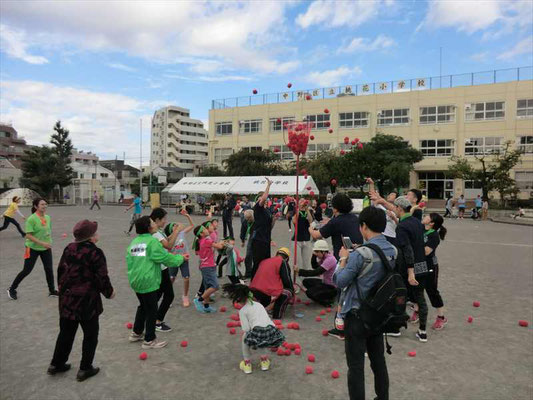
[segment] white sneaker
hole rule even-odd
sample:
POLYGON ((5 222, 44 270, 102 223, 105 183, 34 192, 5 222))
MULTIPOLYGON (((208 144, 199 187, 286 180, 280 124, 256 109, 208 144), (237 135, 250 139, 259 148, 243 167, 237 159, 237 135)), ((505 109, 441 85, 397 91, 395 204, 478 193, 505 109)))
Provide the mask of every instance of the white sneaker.
POLYGON ((133 332, 131 332, 129 337, 129 341, 131 342, 135 342, 140 341, 144 339, 144 335, 142 334, 137 334, 133 332))
POLYGON ((142 348, 145 349, 157 349, 165 347, 168 343, 167 341, 161 341, 153 340, 149 342, 143 341, 142 348))

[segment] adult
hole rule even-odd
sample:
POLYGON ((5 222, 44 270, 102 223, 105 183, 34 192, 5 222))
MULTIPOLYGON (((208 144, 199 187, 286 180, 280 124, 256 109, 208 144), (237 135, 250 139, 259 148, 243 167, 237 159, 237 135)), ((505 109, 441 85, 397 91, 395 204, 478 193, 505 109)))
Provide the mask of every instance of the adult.
POLYGON ((358 216, 352 213, 353 205, 351 200, 347 195, 338 193, 332 199, 333 218, 328 221, 320 230, 315 230, 309 227, 309 232, 314 240, 325 239, 331 237, 333 248, 333 254, 338 260, 340 250, 343 244, 342 237, 349 237, 353 244, 363 244, 363 238, 358 228, 359 222, 358 216))
POLYGON ((253 208, 254 214, 254 232, 252 242, 253 265, 251 277, 253 278, 261 262, 265 259, 271 258, 271 233, 274 221, 271 213, 267 206, 267 200, 269 195, 269 191, 272 183, 270 179, 266 178, 267 184, 264 192, 258 193, 257 200, 253 208))
POLYGON ((461 194, 457 202, 458 206, 459 215, 459 219, 463 219, 466 208, 466 201, 463 194, 461 194))
POLYGON ((118 201, 119 203, 123 203, 124 199, 124 193, 121 193, 118 201))
MULTIPOLYGON (((396 241, 396 228, 398 223, 398 219, 396 215, 393 211, 388 210, 381 204, 376 204, 373 200, 371 204, 377 207, 385 212, 386 216, 387 223, 385 229, 383 233, 386 238, 390 243, 394 245, 396 241)), ((392 190, 387 196, 386 201, 392 204, 398 196, 398 192, 392 190)), ((375 192, 375 186, 373 181, 371 178, 367 178, 367 182, 369 185, 369 192, 375 192)))
POLYGON ((311 203, 311 207, 310 208, 312 211, 314 218, 314 220, 320 223, 323 219, 323 214, 322 209, 319 205, 317 200, 315 199, 313 199, 311 203))
POLYGON ((101 210, 101 208, 99 204, 99 196, 96 190, 95 192, 94 190, 93 195, 93 200, 92 204, 90 208, 91 211, 95 205, 98 207, 98 210, 101 210))
POLYGON ((200 213, 203 214, 205 213, 205 204, 206 200, 204 196, 200 195, 198 195, 197 198, 197 203, 200 209, 200 213))
POLYGON ((74 241, 65 248, 58 266, 58 274, 60 329, 57 339, 53 357, 47 372, 51 375, 69 370, 71 365, 67 363, 79 324, 84 334, 82 348, 82 356, 77 377, 77 381, 83 381, 97 374, 100 369, 92 366, 98 340, 99 326, 99 315, 104 311, 100 294, 111 300, 115 297, 115 292, 110 282, 105 255, 101 249, 95 246, 99 239, 97 231, 98 223, 87 220, 82 220, 76 224, 73 230, 74 241))
POLYGON ((316 268, 309 270, 302 270, 295 267, 295 272, 300 276, 307 277, 302 283, 306 290, 306 295, 312 300, 326 307, 330 307, 335 301, 337 294, 337 289, 332 280, 333 274, 337 265, 337 261, 334 256, 330 253, 328 243, 324 240, 317 240, 313 246, 313 254, 316 258, 317 262, 316 268), (314 277, 322 277, 320 279, 314 277))
POLYGON ((224 203, 223 201, 222 209, 223 231, 224 238, 228 236, 234 237, 233 226, 232 224, 233 212, 236 206, 236 201, 230 193, 226 193, 224 203))
POLYGON ((419 205, 423 198, 423 196, 422 192, 418 189, 413 188, 409 190, 405 196, 409 201, 411 204, 411 209, 410 211, 412 216, 420 221, 422 220, 423 212, 422 208, 419 205))
POLYGON ((489 203, 487 198, 484 198, 482 206, 482 220, 486 221, 488 217, 489 203))
POLYGON ((453 215, 452 211, 453 207, 453 196, 451 195, 450 194, 446 201, 445 207, 445 211, 444 218, 448 216, 451 218, 453 215))
MULTIPOLYGON (((373 265, 363 277, 358 277, 366 261, 360 252, 356 251, 350 253, 348 249, 342 247, 340 254, 339 265, 332 279, 338 287, 345 290, 341 313, 345 321, 345 350, 348 369, 348 387, 350 400, 365 400, 364 368, 366 352, 370 361, 371 368, 374 374, 374 388, 378 399, 385 400, 389 399, 389 378, 384 353, 383 334, 370 332, 357 315, 361 302, 376 285, 385 277, 386 269, 381 260, 376 254, 373 259, 373 265)), ((384 213, 375 207, 371 206, 364 208, 360 215, 359 220, 361 233, 365 241, 379 247, 388 259, 390 264, 394 268, 394 260, 397 253, 395 247, 389 243, 382 234, 386 226, 386 218, 384 213)))
POLYGON ((137 193, 133 193, 133 200, 131 204, 126 208, 125 213, 129 211, 132 207, 134 209, 133 213, 131 217, 130 224, 128 231, 124 231, 124 233, 130 237, 131 231, 137 220, 141 217, 142 211, 142 202, 138 194, 137 193))
POLYGON ((299 262, 295 268, 306 270, 310 269, 311 255, 311 243, 310 245, 311 236, 309 230, 310 226, 313 221, 313 214, 309 207, 309 202, 305 199, 299 199, 299 207, 298 214, 293 216, 293 221, 296 231, 296 238, 294 233, 291 239, 292 242, 297 241, 298 258, 299 262))
POLYGON ((32 215, 26 220, 25 229, 26 233, 24 261, 23 269, 16 277, 8 290, 8 294, 11 299, 17 300, 17 289, 22 280, 31 273, 38 258, 42 260, 49 291, 49 297, 58 297, 58 293, 54 285, 52 252, 51 221, 50 216, 46 214, 47 204, 45 200, 41 198, 36 198, 32 204, 32 215))
POLYGON ((26 219, 24 215, 20 212, 19 207, 19 203, 21 202, 21 198, 17 196, 14 196, 11 203, 3 215, 4 219, 3 227, 0 227, 0 232, 8 228, 9 224, 13 224, 24 239, 26 233, 22 229, 16 219, 14 218, 16 213, 24 220, 26 219))
POLYGON ((241 235, 242 247, 246 247, 245 264, 245 278, 247 279, 251 278, 253 266, 253 258, 252 245, 254 233, 254 211, 248 208, 243 214, 246 228, 243 233, 241 229, 241 235))
POLYGON ((168 341, 157 341, 155 332, 158 307, 159 290, 161 283, 161 264, 173 267, 177 267, 190 257, 186 255, 174 255, 165 250, 160 242, 151 235, 158 231, 157 225, 147 216, 143 216, 135 222, 137 237, 133 239, 127 249, 126 256, 128 279, 131 287, 134 291, 139 301, 132 333, 128 336, 130 342, 143 341, 142 349, 158 349, 167 346, 168 341))
POLYGON ((286 216, 288 223, 289 228, 289 232, 292 232, 292 225, 293 219, 295 212, 295 205, 296 205, 295 201, 292 197, 288 197, 286 209, 286 216))
POLYGON ((294 291, 290 268, 288 263, 290 256, 290 251, 286 248, 280 248, 274 257, 262 260, 250 284, 250 288, 255 297, 262 305, 268 309, 273 309, 273 319, 282 319, 287 306, 294 296, 294 291))
POLYGON ((248 228, 248 223, 246 220, 245 216, 245 212, 248 210, 252 210, 252 205, 247 196, 242 196, 240 204, 239 214, 241 223, 240 236, 243 247, 244 247, 244 244, 245 240, 243 239, 246 235, 246 232, 248 228))

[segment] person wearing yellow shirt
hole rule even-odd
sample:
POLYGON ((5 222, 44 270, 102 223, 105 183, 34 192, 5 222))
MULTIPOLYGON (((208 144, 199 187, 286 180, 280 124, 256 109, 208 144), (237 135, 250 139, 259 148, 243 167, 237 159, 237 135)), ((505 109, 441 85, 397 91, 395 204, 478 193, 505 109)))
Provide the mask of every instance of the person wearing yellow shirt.
POLYGON ((9 224, 13 224, 17 229, 24 239, 26 234, 22 229, 18 221, 14 218, 16 213, 25 220, 24 216, 19 210, 19 205, 21 198, 17 196, 12 197, 12 202, 3 215, 4 219, 3 227, 0 227, 0 232, 8 228, 9 224))

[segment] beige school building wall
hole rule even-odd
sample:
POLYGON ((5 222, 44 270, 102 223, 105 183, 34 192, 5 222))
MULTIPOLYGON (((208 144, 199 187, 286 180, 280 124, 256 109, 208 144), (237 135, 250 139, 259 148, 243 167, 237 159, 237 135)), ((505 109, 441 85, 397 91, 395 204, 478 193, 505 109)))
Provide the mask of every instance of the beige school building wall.
MULTIPOLYGON (((533 171, 533 81, 528 80, 430 90, 417 90, 395 93, 349 96, 237 107, 209 110, 209 164, 219 164, 233 152, 245 148, 257 148, 266 149, 284 146, 284 134, 280 131, 272 132, 272 119, 291 117, 298 121, 310 115, 322 115, 325 109, 329 109, 329 119, 333 133, 328 133, 328 129, 313 129, 315 140, 309 143, 331 148, 341 147, 345 136, 366 142, 379 132, 399 136, 426 154, 424 160, 417 164, 411 176, 411 186, 419 187, 431 198, 442 198, 451 193, 455 196, 462 194, 471 199, 480 192, 472 183, 445 179, 444 174, 450 162, 450 155, 467 155, 473 160, 473 152, 489 151, 509 140, 526 151, 521 162, 512 173, 521 179, 522 198, 531 196, 531 183, 533 171), (346 126, 347 114, 363 111, 366 124, 356 128, 340 127, 342 121, 346 126), (220 135, 221 123, 231 123, 232 134, 220 135), (398 118, 391 118, 399 124, 387 125, 389 110, 397 110, 398 118), (432 107, 447 106, 440 114, 432 107), (432 118, 442 118, 441 123, 433 123, 432 118)), ((288 159, 291 155, 285 154, 284 159, 288 159)))

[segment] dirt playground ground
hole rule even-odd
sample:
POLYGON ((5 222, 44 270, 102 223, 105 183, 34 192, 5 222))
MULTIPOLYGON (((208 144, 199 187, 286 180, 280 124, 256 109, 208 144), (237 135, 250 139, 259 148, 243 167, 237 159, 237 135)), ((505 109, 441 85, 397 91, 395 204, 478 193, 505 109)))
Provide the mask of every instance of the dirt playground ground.
MULTIPOLYGON (((332 326, 333 314, 327 314, 320 323, 314 320, 322 308, 317 305, 298 304, 295 311, 304 313, 304 318, 296 319, 290 307, 282 324, 297 321, 301 326, 300 331, 284 329, 288 342, 300 342, 303 351, 301 356, 281 357, 273 354, 271 371, 261 372, 254 359, 254 373, 245 376, 238 367, 241 356, 239 335, 230 335, 226 324, 234 310, 229 301, 217 295, 216 307, 227 306, 228 312, 211 315, 200 314, 192 307, 186 309, 181 306, 182 282, 178 279, 175 284, 176 299, 165 320, 174 330, 157 336, 170 341, 165 349, 148 351, 149 359, 139 361, 140 343, 129 343, 125 323, 133 320, 138 301, 128 284, 125 263, 125 250, 131 239, 123 233, 130 219, 122 207, 104 206, 100 212, 78 207, 49 207, 53 224, 54 274, 63 249, 70 239, 73 226, 79 219, 88 218, 99 222, 100 246, 106 254, 110 276, 117 293, 115 300, 104 300, 104 312, 100 318, 100 335, 94 365, 102 368, 100 374, 83 383, 78 383, 75 378, 81 355, 81 328, 78 333, 70 360, 73 370, 54 377, 46 375, 58 331, 57 299, 49 298, 41 261, 18 289, 19 300, 13 301, 7 297, 6 289, 22 267, 23 241, 13 227, 0 233, 0 399, 182 399, 199 400, 236 399, 325 400, 348 399, 344 342, 334 338, 322 336, 321 331, 332 326), (307 356, 315 353, 314 374, 306 375, 307 356), (331 379, 330 374, 336 368, 340 373, 340 379, 331 379), (190 344, 184 349, 178 345, 185 339, 190 344), (68 233, 68 239, 61 239, 62 233, 68 233)), ((445 399, 476 400, 533 399, 533 296, 533 227, 470 221, 446 220, 449 236, 437 250, 441 268, 440 285, 449 322, 444 330, 437 332, 430 330, 428 343, 417 342, 413 325, 398 338, 390 338, 393 354, 386 357, 390 378, 390 399, 445 399), (530 321, 530 328, 518 327, 520 318, 530 321), (411 359, 406 353, 416 349, 417 356, 411 359), (473 308, 472 301, 480 301, 481 307, 473 308), (468 315, 474 318, 473 324, 466 323, 468 315)), ((274 240, 280 245, 289 245, 289 235, 286 222, 278 222, 274 229, 274 240)), ((367 399, 374 399, 373 379, 368 360, 365 365, 367 399)), ((191 266, 191 293, 195 292, 201 282, 195 258, 191 266)), ((434 309, 430 309, 429 322, 433 322, 436 316, 434 309)), ((171 213, 170 220, 180 221, 184 218, 171 213)), ((240 220, 234 219, 234 229, 240 229, 240 220)), ((193 215, 194 222, 202 222, 202 217, 193 215)))

